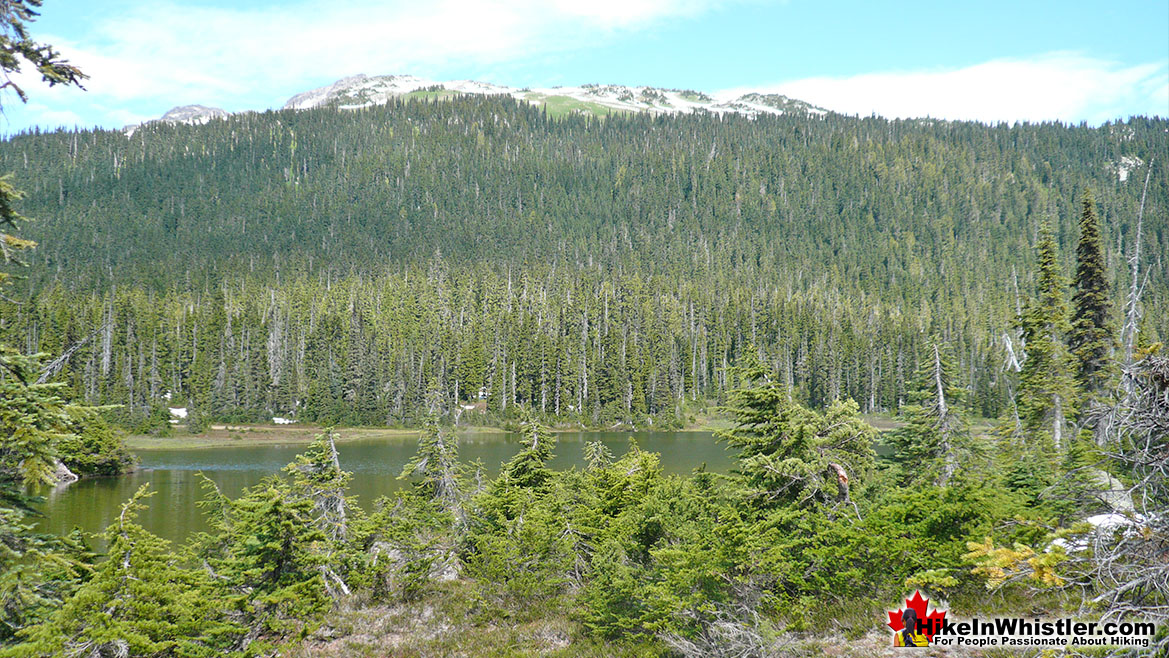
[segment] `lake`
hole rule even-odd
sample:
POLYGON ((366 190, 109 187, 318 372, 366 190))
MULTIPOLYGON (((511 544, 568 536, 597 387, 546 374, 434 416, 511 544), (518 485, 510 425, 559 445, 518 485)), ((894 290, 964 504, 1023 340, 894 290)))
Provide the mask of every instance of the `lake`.
MULTIPOLYGON (((267 476, 279 473, 307 444, 248 445, 214 448, 152 450, 139 452, 140 471, 119 477, 88 479, 47 492, 39 528, 61 534, 76 526, 89 533, 99 532, 112 522, 123 504, 142 484, 149 483, 155 495, 147 500, 149 507, 141 512, 140 520, 145 527, 163 538, 180 542, 206 527, 197 502, 204 498, 199 471, 215 482, 225 494, 235 497, 267 476)), ((724 444, 718 443, 711 432, 591 432, 557 433, 556 455, 550 466, 558 470, 584 466, 583 451, 585 443, 599 440, 618 457, 627 451, 632 437, 643 450, 659 453, 664 471, 685 474, 705 464, 708 470, 726 473, 734 459, 724 444)), ((342 468, 353 473, 350 491, 366 509, 374 499, 400 489, 405 483, 397 478, 406 462, 415 454, 417 443, 415 438, 377 438, 348 440, 337 444, 342 468)), ((521 447, 518 434, 459 434, 460 461, 469 464, 480 458, 491 476, 497 475, 501 463, 511 458, 521 447)))

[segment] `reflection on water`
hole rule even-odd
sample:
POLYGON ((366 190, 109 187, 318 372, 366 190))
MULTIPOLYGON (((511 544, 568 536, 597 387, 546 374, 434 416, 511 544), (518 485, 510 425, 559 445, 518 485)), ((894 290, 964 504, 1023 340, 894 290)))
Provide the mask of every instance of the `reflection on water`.
MULTIPOLYGON (((125 476, 84 480, 48 493, 40 528, 55 533, 63 533, 76 526, 89 533, 99 532, 111 523, 123 504, 141 485, 149 483, 155 493, 139 516, 143 526, 164 538, 182 542, 192 533, 206 528, 197 502, 204 497, 199 471, 216 483, 230 497, 280 471, 306 446, 298 444, 230 447, 187 450, 146 451, 139 454, 141 470, 125 476)), ((666 473, 687 473, 705 464, 710 471, 727 472, 733 457, 709 432, 582 432, 558 434, 557 455, 550 465, 557 470, 583 466, 583 444, 599 440, 617 456, 626 452, 632 437, 643 450, 659 453, 666 473)), ((397 476, 416 450, 416 442, 408 439, 370 439, 345 442, 338 445, 342 467, 353 474, 350 491, 362 506, 403 486, 397 476)), ((511 458, 520 448, 517 434, 460 434, 459 447, 461 461, 469 464, 479 458, 490 475, 496 475, 501 463, 511 458)))

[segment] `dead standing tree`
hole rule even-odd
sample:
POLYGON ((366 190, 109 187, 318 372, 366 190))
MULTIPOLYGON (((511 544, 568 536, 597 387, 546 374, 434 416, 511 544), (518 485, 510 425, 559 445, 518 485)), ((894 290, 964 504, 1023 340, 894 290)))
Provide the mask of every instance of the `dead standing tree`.
POLYGON ((345 545, 350 539, 348 506, 351 501, 345 496, 351 476, 350 472, 342 471, 335 441, 339 436, 329 427, 313 441, 307 450, 285 469, 293 481, 293 488, 297 495, 312 502, 313 506, 312 516, 317 527, 329 540, 327 557, 331 558, 321 566, 322 577, 330 596, 348 595, 350 590, 342 574, 331 566, 335 550, 345 545))
MULTIPOLYGON (((1102 424, 1110 429, 1111 459, 1122 466, 1132 479, 1130 492, 1135 510, 1131 523, 1109 531, 1096 533, 1088 567, 1091 581, 1097 584, 1098 594, 1090 601, 1105 610, 1104 617, 1112 619, 1145 619, 1163 626, 1169 622, 1169 516, 1166 512, 1169 507, 1169 357, 1152 355, 1138 361, 1125 369, 1123 386, 1129 392, 1119 404, 1102 412, 1102 424)), ((1163 636, 1149 655, 1162 655, 1169 650, 1169 636, 1163 636)))
POLYGON ((1143 282, 1140 276, 1140 251, 1142 239, 1143 223, 1143 218, 1147 197, 1148 186, 1154 162, 1151 158, 1147 172, 1138 213, 1136 234, 1132 247, 1132 254, 1129 259, 1129 263, 1131 270, 1130 279, 1130 289, 1126 299, 1125 308, 1125 323, 1122 329, 1121 336, 1123 355, 1122 365, 1127 368, 1133 364, 1134 351, 1141 315, 1140 300, 1147 282, 1147 273, 1146 278, 1143 282))

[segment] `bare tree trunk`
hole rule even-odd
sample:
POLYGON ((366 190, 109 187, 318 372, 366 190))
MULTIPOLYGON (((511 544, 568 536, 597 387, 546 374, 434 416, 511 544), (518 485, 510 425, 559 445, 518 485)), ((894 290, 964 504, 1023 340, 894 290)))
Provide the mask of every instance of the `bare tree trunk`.
POLYGON ((103 333, 110 329, 111 325, 108 322, 100 328, 92 332, 85 338, 69 347, 69 348, 45 367, 36 381, 36 384, 44 384, 59 371, 70 359, 75 352, 91 340, 99 333, 103 333))
POLYGON ((1016 372, 1020 372, 1022 363, 1026 358, 1025 352, 1020 356, 1016 355, 1013 341, 1009 333, 1004 332, 1002 337, 1004 345, 1007 352, 1007 358, 1006 369, 1016 372))
MULTIPOLYGON (((1123 356, 1122 365, 1125 369, 1132 365, 1136 337, 1139 331, 1140 309, 1140 299, 1143 293, 1145 282, 1140 281, 1140 250, 1142 238, 1143 222, 1143 215, 1145 207, 1148 186, 1151 175, 1154 159, 1150 159, 1140 203, 1135 241, 1129 261, 1131 272, 1130 290, 1127 297, 1125 308, 1125 324, 1122 330, 1122 344, 1123 356)), ((1126 394, 1131 392, 1131 379, 1122 379, 1126 388, 1126 394)))
POLYGON ((1054 407, 1053 412, 1053 439, 1054 445, 1057 450, 1061 448, 1062 442, 1062 430, 1064 423, 1064 416, 1062 406, 1062 397, 1057 394, 1053 396, 1054 407))
POLYGON ((941 439, 941 449, 943 453, 943 471, 939 482, 939 486, 946 486, 952 477, 956 469, 955 458, 951 441, 952 424, 946 400, 940 352, 935 343, 934 348, 935 355, 934 372, 938 410, 939 435, 941 439))
MULTIPOLYGON (((344 497, 344 490, 336 493, 331 502, 336 518, 337 538, 341 540, 345 539, 347 535, 347 503, 344 497)), ((335 443, 335 434, 330 431, 327 434, 330 457, 333 467, 335 473, 341 473, 341 467, 339 461, 339 455, 335 443)))

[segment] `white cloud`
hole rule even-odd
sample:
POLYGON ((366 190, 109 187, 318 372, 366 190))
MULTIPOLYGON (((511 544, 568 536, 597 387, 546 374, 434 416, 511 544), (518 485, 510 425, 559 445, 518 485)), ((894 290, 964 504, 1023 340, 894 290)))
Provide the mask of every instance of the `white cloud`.
POLYGON ((83 124, 81 116, 72 110, 66 109, 57 109, 43 104, 31 102, 20 109, 30 117, 35 117, 35 123, 45 128, 70 127, 83 124))
MULTIPOLYGON (((891 118, 928 117, 989 122, 1043 121, 1058 120, 1073 123, 1084 121, 1095 124, 1137 113, 1166 116, 1169 112, 1169 68, 1163 62, 1124 67, 1114 62, 1061 51, 1027 59, 1001 59, 954 70, 871 73, 839 78, 817 77, 778 83, 754 90, 779 93, 844 113, 866 116, 874 113, 891 118)), ((742 89, 722 91, 726 95, 741 93, 742 89)))
MULTIPOLYGON (((163 98, 168 105, 197 102, 237 109, 255 108, 257 93, 266 93, 271 104, 311 86, 353 74, 414 73, 424 75, 448 65, 490 66, 494 63, 588 45, 614 31, 639 29, 668 18, 696 15, 719 4, 718 0, 500 0, 437 0, 433 2, 383 2, 371 0, 326 3, 301 0, 259 9, 195 7, 173 3, 141 2, 132 13, 108 17, 79 40, 43 35, 89 75, 88 94, 123 103, 163 98)), ((69 91, 37 89, 47 99, 67 99, 69 91)))
POLYGON ((542 5, 570 17, 586 21, 596 26, 608 29, 634 27, 667 16, 694 15, 710 8, 715 3, 704 0, 553 0, 542 5))
MULTIPOLYGON (((84 34, 63 37, 46 33, 37 37, 56 46, 90 76, 85 91, 45 87, 26 74, 18 79, 44 111, 13 112, 9 130, 69 117, 63 112, 72 111, 81 125, 118 126, 130 117, 157 116, 173 105, 200 103, 236 110, 278 107, 291 95, 351 74, 411 73, 436 78, 456 69, 478 76, 509 63, 596 46, 612 35, 637 31, 674 19, 694 17, 726 5, 754 0, 400 0, 375 0, 291 0, 258 8, 194 7, 191 0, 127 0, 84 34)), ((769 85, 766 89, 847 113, 896 117, 922 116, 989 121, 1051 120, 1099 122, 1132 113, 1169 114, 1169 75, 1163 62, 1133 67, 1070 53, 1055 53, 1027 59, 996 60, 960 69, 874 73, 838 78, 808 78, 769 85)))

